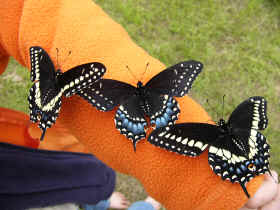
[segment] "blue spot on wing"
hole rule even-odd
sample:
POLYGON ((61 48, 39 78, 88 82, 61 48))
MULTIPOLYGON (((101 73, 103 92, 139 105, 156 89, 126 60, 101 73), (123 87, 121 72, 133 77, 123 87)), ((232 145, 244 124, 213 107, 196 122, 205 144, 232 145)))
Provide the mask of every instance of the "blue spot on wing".
POLYGON ((127 111, 124 111, 119 108, 116 113, 115 117, 115 121, 116 127, 120 132, 120 133, 124 135, 129 139, 131 140, 133 144, 134 150, 136 150, 136 144, 142 139, 146 137, 145 130, 144 128, 147 124, 144 118, 136 117, 133 118, 127 114, 127 111))
POLYGON ((240 169, 238 168, 236 168, 236 173, 239 175, 243 174, 242 173, 240 169))
POLYGON ((174 124, 177 119, 178 119, 178 115, 180 112, 180 110, 177 101, 171 97, 167 97, 169 98, 165 98, 165 101, 163 101, 163 105, 161 110, 158 111, 158 112, 151 116, 151 124, 155 124, 157 129, 158 128, 163 127, 169 125, 174 124))
POLYGON ((242 163, 240 166, 243 171, 246 172, 247 171, 247 167, 245 167, 242 163))

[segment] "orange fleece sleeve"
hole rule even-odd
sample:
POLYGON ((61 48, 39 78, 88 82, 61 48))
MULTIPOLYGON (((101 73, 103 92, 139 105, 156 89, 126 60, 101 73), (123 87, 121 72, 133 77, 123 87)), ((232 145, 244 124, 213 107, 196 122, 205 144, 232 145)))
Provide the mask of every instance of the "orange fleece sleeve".
POLYGON ((88 149, 77 140, 61 123, 57 122, 47 133, 43 142, 40 142, 41 131, 36 124, 30 122, 28 114, 14 110, 0 107, 0 142, 4 142, 12 144, 24 146, 28 147, 44 149, 51 150, 59 150, 75 152, 80 152, 89 153, 88 149))
POLYGON ((17 111, 5 108, 0 107, 0 142, 4 142, 23 146, 35 148, 38 148, 40 141, 39 143, 39 138, 34 138, 30 135, 29 128, 31 124, 29 120, 29 116, 24 113, 17 111))
MULTIPOLYGON (((108 68, 104 78, 111 78, 119 80, 135 85, 137 81, 126 71, 126 64, 139 79, 145 69, 145 64, 149 62, 149 70, 145 75, 143 82, 147 82, 151 77, 166 68, 161 62, 151 56, 132 41, 125 30, 115 22, 98 6, 90 0, 51 0, 47 1, 25 0, 3 1, 0 7, 1 46, 7 54, 14 57, 25 66, 30 67, 28 54, 30 46, 38 45, 44 48, 56 64, 56 48, 60 48, 59 62, 63 71, 79 64, 96 61, 101 62, 108 68), (69 51, 73 52, 71 56, 67 57, 69 51)), ((171 153, 153 146, 144 140, 137 144, 137 150, 135 154, 130 142, 115 129, 114 118, 115 110, 106 113, 98 111, 85 101, 75 96, 68 99, 64 98, 60 115, 58 119, 96 156, 117 171, 134 176, 142 183, 148 194, 160 202, 169 210, 196 209, 200 210, 209 209, 239 209, 248 199, 239 185, 224 181, 209 168, 206 150, 200 157, 194 158, 186 157, 171 153)), ((201 106, 189 97, 177 98, 181 108, 181 112, 178 122, 207 122, 210 118, 201 106)), ((263 175, 251 180, 247 187, 249 192, 252 196, 263 181, 263 175)))

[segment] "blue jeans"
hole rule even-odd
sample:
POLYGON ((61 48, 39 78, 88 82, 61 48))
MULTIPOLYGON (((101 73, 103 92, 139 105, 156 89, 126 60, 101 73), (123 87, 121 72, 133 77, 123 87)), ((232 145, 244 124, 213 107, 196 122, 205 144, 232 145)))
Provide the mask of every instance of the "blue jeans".
MULTIPOLYGON (((111 203, 107 200, 103 200, 105 201, 101 201, 94 205, 88 205, 88 204, 81 206, 86 210, 107 210, 109 208, 110 204, 111 203)), ((127 209, 130 210, 154 210, 153 206, 151 204, 144 201, 138 201, 134 203, 127 209)))

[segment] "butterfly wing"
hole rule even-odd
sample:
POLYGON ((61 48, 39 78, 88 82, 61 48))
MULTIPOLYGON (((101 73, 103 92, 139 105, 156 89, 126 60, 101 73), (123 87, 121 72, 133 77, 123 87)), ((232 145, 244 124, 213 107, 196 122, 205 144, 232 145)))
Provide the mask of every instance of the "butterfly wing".
POLYGON ((46 128, 50 128, 55 122, 60 110, 61 106, 61 94, 63 93, 59 93, 59 90, 51 88, 44 92, 44 94, 40 91, 39 82, 37 82, 33 84, 33 85, 30 89, 28 100, 29 102, 30 116, 30 120, 35 123, 39 120, 39 126, 43 131, 43 133, 40 139, 43 140, 46 129, 46 128))
POLYGON ((249 130, 245 129, 238 129, 234 131, 234 137, 229 135, 222 135, 218 138, 216 142, 212 144, 209 148, 209 152, 208 159, 210 166, 217 175, 221 176, 223 180, 226 179, 232 182, 238 182, 241 186, 247 196, 250 197, 249 193, 247 192, 246 185, 251 179, 257 175, 262 174, 269 170, 269 150, 270 146, 268 145, 264 136, 259 132, 253 129, 249 130), (248 150, 248 153, 244 153, 245 150, 248 150))
POLYGON ((115 106, 120 105, 116 113, 115 118, 115 124, 117 129, 124 135, 133 142, 134 149, 136 149, 136 145, 139 140, 145 137, 145 132, 144 128, 147 124, 143 114, 139 106, 139 98, 136 94, 136 88, 129 84, 120 81, 108 79, 101 79, 101 80, 93 84, 89 87, 82 89, 78 94, 99 110, 104 111, 108 111, 112 110, 115 106))
POLYGON ((169 126, 162 127, 155 130, 149 135, 148 140, 150 143, 161 148, 163 148, 169 151, 175 152, 179 154, 191 156, 198 156, 213 142, 217 139, 219 135, 219 131, 217 126, 209 124, 199 123, 180 123, 182 124, 177 124, 169 126))
MULTIPOLYGON (((32 46, 34 47, 30 47, 29 51, 30 53, 30 57, 31 69, 30 78, 32 82, 37 81, 42 79, 42 80, 47 82, 50 81, 54 81, 55 77, 55 68, 49 56, 41 47, 37 46, 32 46)), ((42 85, 44 86, 44 82, 42 85)))
POLYGON ((179 63, 164 70, 152 78, 146 85, 146 87, 148 87, 152 89, 158 93, 159 94, 166 94, 170 96, 172 96, 181 97, 188 93, 189 89, 190 90, 194 80, 202 70, 203 66, 203 64, 197 61, 191 60, 192 61, 187 61, 179 63))
POLYGON ((150 118, 150 123, 155 125, 157 127, 155 128, 163 127, 168 125, 172 125, 178 118, 178 116, 180 112, 179 106, 176 100, 173 98, 167 95, 159 95, 156 93, 152 91, 151 90, 148 96, 147 94, 146 100, 148 101, 150 109, 149 112, 147 110, 145 114, 149 116, 150 118))
POLYGON ((267 113, 266 112, 267 108, 267 104, 266 100, 262 97, 258 96, 253 96, 255 97, 251 97, 240 104, 233 112, 230 117, 228 122, 232 127, 236 127, 246 129, 250 129, 252 128, 258 130, 263 130, 267 127, 268 123, 267 113))
POLYGON ((121 102, 126 100, 134 94, 136 89, 135 87, 129 84, 120 81, 108 79, 102 79, 88 87, 85 88, 81 90, 78 94, 79 95, 99 110, 104 111, 108 111, 112 110, 115 106, 119 105, 121 102))
POLYGON ((89 86, 99 80, 104 74, 106 70, 105 66, 103 64, 96 62, 92 62, 94 63, 90 63, 79 65, 67 71, 62 74, 59 74, 57 80, 59 88, 63 91, 65 96, 69 97, 78 92, 84 88, 89 86))
POLYGON ((118 109, 115 116, 115 120, 116 128, 124 135, 129 139, 131 139, 133 144, 134 149, 136 152, 136 145, 140 139, 147 137, 146 136, 145 131, 145 127, 147 123, 144 117, 144 114, 140 108, 139 103, 140 98, 136 95, 132 95, 129 99, 121 103, 120 107, 118 109))
POLYGON ((34 122, 39 121, 39 126, 43 131, 41 138, 43 140, 45 133, 46 129, 52 126, 56 119, 58 115, 61 105, 61 97, 62 93, 56 83, 56 75, 60 74, 55 72, 55 68, 48 54, 40 47, 35 46, 30 48, 31 74, 31 81, 36 81, 30 89, 28 100, 29 100, 30 116, 30 120, 34 122))

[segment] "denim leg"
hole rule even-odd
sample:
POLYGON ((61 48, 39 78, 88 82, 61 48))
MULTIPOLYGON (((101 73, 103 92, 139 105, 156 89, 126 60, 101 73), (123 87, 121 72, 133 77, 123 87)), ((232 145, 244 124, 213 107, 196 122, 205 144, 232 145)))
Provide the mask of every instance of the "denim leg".
POLYGON ((127 209, 130 210, 154 210, 154 208, 150 203, 143 201, 138 201, 134 203, 127 209))
POLYGON ((104 200, 102 201, 101 201, 94 205, 90 205, 88 204, 82 205, 82 208, 84 208, 84 210, 107 210, 109 208, 110 204, 109 200, 104 200))

